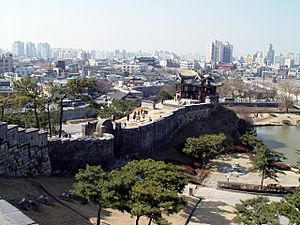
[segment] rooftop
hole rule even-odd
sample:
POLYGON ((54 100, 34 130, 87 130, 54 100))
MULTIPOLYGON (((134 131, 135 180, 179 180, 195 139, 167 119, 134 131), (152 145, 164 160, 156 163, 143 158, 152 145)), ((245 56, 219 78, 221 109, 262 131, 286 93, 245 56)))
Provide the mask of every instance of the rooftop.
POLYGON ((33 220, 28 217, 15 207, 10 204, 6 201, 2 199, 0 199, 0 224, 3 225, 37 225, 33 220))
POLYGON ((6 127, 9 129, 19 128, 18 127, 18 125, 10 124, 6 127))

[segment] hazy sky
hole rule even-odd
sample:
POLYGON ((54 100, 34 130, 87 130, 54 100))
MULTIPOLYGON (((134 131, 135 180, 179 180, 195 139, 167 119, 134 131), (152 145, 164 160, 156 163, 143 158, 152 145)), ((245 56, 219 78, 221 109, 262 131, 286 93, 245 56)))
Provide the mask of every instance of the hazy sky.
POLYGON ((0 48, 11 48, 12 42, 16 40, 50 43, 52 47, 70 47, 88 49, 109 50, 118 49, 151 51, 156 50, 168 50, 180 53, 195 52, 205 53, 207 42, 216 39, 231 42, 234 46, 234 55, 249 53, 264 49, 265 44, 272 42, 276 51, 285 52, 291 51, 300 52, 300 31, 299 27, 300 15, 300 0, 0 0, 0 48))

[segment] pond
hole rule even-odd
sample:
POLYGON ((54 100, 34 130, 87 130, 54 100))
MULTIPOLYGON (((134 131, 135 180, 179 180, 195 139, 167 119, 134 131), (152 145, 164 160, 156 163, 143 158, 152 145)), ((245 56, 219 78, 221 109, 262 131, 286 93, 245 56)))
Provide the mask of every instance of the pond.
POLYGON ((264 127, 259 127, 255 128, 257 129, 258 138, 262 139, 264 143, 275 150, 284 154, 287 158, 285 162, 292 165, 296 165, 296 161, 300 160, 300 156, 296 152, 297 149, 300 149, 300 128, 299 128, 292 126, 268 126, 264 127))

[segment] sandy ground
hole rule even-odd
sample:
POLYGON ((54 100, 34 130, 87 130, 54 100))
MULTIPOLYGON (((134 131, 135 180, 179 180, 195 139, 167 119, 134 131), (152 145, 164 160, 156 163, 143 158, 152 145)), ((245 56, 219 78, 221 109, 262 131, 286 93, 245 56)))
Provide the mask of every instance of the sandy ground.
POLYGON ((284 120, 289 120, 291 123, 291 125, 297 125, 297 121, 300 121, 300 115, 296 114, 289 114, 283 113, 285 114, 275 113, 258 113, 258 117, 256 117, 253 115, 251 115, 252 120, 254 125, 283 125, 282 122, 284 120))
MULTIPOLYGON (((63 192, 69 191, 73 182, 72 178, 41 177, 35 178, 10 178, 0 177, 0 196, 12 204, 16 206, 18 201, 23 198, 36 200, 41 194, 46 195, 43 191, 36 186, 32 184, 32 181, 39 183, 47 190, 56 197, 63 192)), ((52 205, 38 204, 38 211, 25 210, 21 210, 27 215, 39 224, 42 225, 86 225, 91 224, 89 221, 62 205, 54 201, 52 205)), ((110 209, 104 209, 101 214, 102 222, 101 224, 108 225, 130 225, 135 224, 135 218, 132 218, 129 214, 110 209)), ((194 198, 186 197, 188 203, 185 208, 178 213, 178 214, 166 217, 174 225, 180 225, 184 224, 193 207, 198 200, 194 198)), ((75 201, 71 202, 61 200, 64 203, 74 209, 85 217, 93 220, 93 217, 95 217, 97 208, 92 204, 83 205, 75 201)), ((143 217, 140 220, 140 224, 144 225, 148 224, 148 219, 143 217)))
MULTIPOLYGON (((116 225, 128 225, 135 224, 135 218, 132 218, 129 214, 120 212, 115 210, 109 210, 111 214, 103 219, 103 224, 116 225)), ((188 201, 188 203, 186 207, 177 214, 170 216, 165 216, 166 219, 174 225, 180 225, 184 224, 189 214, 196 203, 198 199, 189 197, 185 197, 188 201)), ((139 224, 142 225, 147 225, 149 221, 146 217, 142 217, 139 224)))
MULTIPOLYGON (((72 224, 81 225, 86 225, 87 221, 79 216, 75 213, 71 211, 67 210, 59 204, 55 203, 51 206, 39 204, 37 211, 22 210, 25 214, 41 225, 51 225, 55 224, 64 225, 72 224)), ((6 178, 0 177, 0 193, 1 197, 17 207, 16 203, 21 199, 25 198, 34 200, 41 195, 45 193, 41 190, 30 183, 31 179, 21 178, 6 178)), ((64 191, 68 191, 73 181, 72 179, 48 178, 36 178, 33 180, 42 183, 52 193, 57 196, 64 191)), ((87 216, 92 216, 92 213, 88 213, 92 211, 90 208, 86 210, 87 216)), ((75 206, 75 204, 66 202, 69 206, 75 206)))
MULTIPOLYGON (((252 166, 251 161, 248 154, 232 154, 234 155, 222 156, 215 160, 212 160, 210 164, 212 168, 211 167, 211 172, 208 177, 204 181, 204 185, 208 187, 217 187, 217 181, 227 181, 227 175, 229 175, 229 181, 234 182, 248 183, 255 184, 260 184, 261 178, 259 173, 253 173, 253 172, 242 175, 238 173, 223 173, 218 171, 218 166, 226 166, 231 165, 233 166, 237 164, 247 169, 252 166)), ((293 171, 285 171, 284 174, 279 174, 278 180, 280 185, 285 186, 295 186, 299 185, 299 181, 300 175, 293 171)), ((265 179, 263 184, 277 183, 276 181, 269 179, 265 179)))

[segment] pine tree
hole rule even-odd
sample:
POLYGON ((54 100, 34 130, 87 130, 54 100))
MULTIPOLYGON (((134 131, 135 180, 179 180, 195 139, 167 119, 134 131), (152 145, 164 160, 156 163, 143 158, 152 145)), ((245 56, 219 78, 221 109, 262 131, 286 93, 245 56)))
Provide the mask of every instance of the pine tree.
POLYGON ((149 218, 149 225, 152 221, 158 224, 169 224, 163 217, 163 214, 170 214, 177 213, 185 203, 185 200, 181 197, 179 195, 183 190, 188 181, 182 173, 183 169, 181 167, 159 161, 147 160, 142 160, 140 161, 134 161, 130 162, 119 171, 112 171, 112 185, 111 187, 114 192, 113 208, 117 209, 121 211, 125 211, 136 217, 136 225, 139 225, 139 220, 143 215, 149 218))
POLYGON ((283 173, 282 171, 278 170, 275 166, 276 163, 280 163, 285 158, 283 154, 273 150, 261 142, 256 148, 255 150, 254 157, 252 161, 253 166, 250 171, 260 172, 261 174, 261 190, 263 187, 263 183, 266 178, 269 178, 274 180, 277 181, 278 173, 283 173))
POLYGON ((75 182, 73 186, 73 194, 83 200, 85 200, 98 206, 97 217, 97 225, 100 225, 101 211, 102 209, 110 206, 110 199, 112 199, 112 193, 109 187, 109 175, 102 170, 100 166, 91 166, 87 165, 85 169, 80 169, 78 173, 76 174, 75 178, 75 182))
POLYGON ((224 152, 226 145, 227 147, 226 136, 223 134, 212 134, 210 135, 206 134, 196 138, 196 137, 189 138, 187 139, 184 147, 183 152, 193 157, 197 158, 202 159, 202 162, 203 166, 207 163, 209 159, 212 159, 224 152))
POLYGON ((277 213, 276 214, 276 210, 272 205, 269 199, 264 197, 258 197, 256 198, 248 199, 244 201, 241 201, 241 203, 235 205, 235 212, 236 216, 233 220, 233 222, 240 224, 247 225, 280 225, 279 221, 279 217, 277 213))

